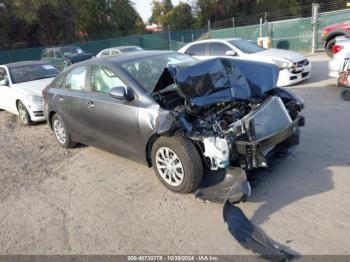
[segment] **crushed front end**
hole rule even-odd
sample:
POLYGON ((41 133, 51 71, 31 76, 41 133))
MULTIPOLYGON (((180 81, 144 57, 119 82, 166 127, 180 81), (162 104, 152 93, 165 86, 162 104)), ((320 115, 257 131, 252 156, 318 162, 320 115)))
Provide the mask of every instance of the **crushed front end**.
MULTIPOLYGON (((286 89, 276 87, 278 76, 278 68, 269 64, 235 60, 215 59, 197 63, 190 66, 171 68, 167 73, 173 77, 176 84, 176 91, 183 103, 176 103, 175 107, 171 108, 177 118, 181 128, 177 131, 191 140, 202 154, 203 161, 212 174, 208 174, 202 188, 197 192, 197 196, 206 200, 224 203, 228 201, 232 203, 243 201, 250 195, 250 188, 245 171, 268 167, 268 159, 280 150, 299 144, 299 127, 304 125, 304 117, 300 114, 304 106, 304 102, 290 91, 286 89)), ((173 93, 171 91, 162 93, 158 98, 159 103, 165 107, 169 104, 163 101, 168 101, 167 96, 171 97, 171 102, 176 100, 173 93)))

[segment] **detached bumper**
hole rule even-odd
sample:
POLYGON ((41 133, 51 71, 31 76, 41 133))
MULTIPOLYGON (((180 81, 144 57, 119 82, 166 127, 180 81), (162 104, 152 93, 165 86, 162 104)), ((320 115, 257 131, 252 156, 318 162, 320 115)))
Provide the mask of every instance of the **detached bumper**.
POLYGON ((242 158, 241 164, 246 168, 244 169, 250 170, 255 168, 266 167, 268 166, 266 158, 271 151, 280 144, 285 143, 285 146, 294 146, 299 144, 299 127, 305 125, 305 120, 303 116, 298 116, 289 126, 281 131, 270 136, 256 141, 236 141, 234 145, 234 150, 238 155, 241 160, 242 158))
POLYGON ((240 168, 236 167, 230 167, 228 168, 219 170, 214 174, 208 174, 203 183, 201 188, 196 192, 196 197, 206 201, 217 203, 226 203, 227 201, 231 203, 238 203, 244 201, 250 196, 251 192, 251 188, 244 170, 240 168))

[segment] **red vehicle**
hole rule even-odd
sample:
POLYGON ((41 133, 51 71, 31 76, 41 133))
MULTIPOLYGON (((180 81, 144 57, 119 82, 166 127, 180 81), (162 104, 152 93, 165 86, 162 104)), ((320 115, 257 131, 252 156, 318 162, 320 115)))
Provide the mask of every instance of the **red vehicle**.
POLYGON ((335 38, 339 36, 343 36, 350 37, 350 21, 346 21, 346 22, 338 24, 335 24, 325 27, 322 32, 322 41, 324 42, 326 51, 328 56, 331 57, 333 56, 332 50, 334 45, 336 41, 335 38))

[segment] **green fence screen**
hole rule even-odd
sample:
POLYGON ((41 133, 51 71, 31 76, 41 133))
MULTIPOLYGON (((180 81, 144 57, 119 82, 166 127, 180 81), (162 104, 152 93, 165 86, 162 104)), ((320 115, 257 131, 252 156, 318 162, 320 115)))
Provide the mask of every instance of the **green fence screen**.
MULTIPOLYGON (((248 39, 256 42, 260 34, 260 25, 251 25, 248 26, 209 31, 206 29, 181 31, 177 32, 164 32, 144 35, 116 38, 94 41, 74 43, 72 44, 82 48, 84 51, 96 54, 103 49, 115 46, 130 45, 134 45, 139 46, 147 50, 155 49, 166 50, 178 50, 187 43, 203 38, 227 38, 234 37, 248 39)), ((271 36, 273 47, 307 52, 311 52, 312 32, 312 23, 311 18, 300 18, 281 21, 272 22, 262 25, 262 32, 263 36, 271 36)), ((322 30, 325 26, 350 20, 350 9, 334 11, 333 12, 320 13, 317 26, 317 50, 323 49, 321 41, 321 36, 322 30)), ((0 51, 0 64, 11 62, 29 60, 39 60, 43 47, 36 48, 18 49, 12 50, 0 51)))

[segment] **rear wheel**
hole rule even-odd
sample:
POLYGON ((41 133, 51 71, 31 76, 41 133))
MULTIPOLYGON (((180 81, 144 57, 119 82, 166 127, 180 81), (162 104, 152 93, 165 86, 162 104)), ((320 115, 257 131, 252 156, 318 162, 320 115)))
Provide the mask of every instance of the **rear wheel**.
POLYGON ((65 148, 72 148, 76 146, 76 143, 73 141, 72 140, 70 135, 61 117, 57 114, 55 114, 52 119, 52 123, 51 123, 54 134, 56 139, 60 145, 61 146, 65 148))
POLYGON ((155 171, 162 184, 166 186, 170 190, 177 193, 190 193, 197 189, 203 178, 203 165, 199 153, 193 144, 187 139, 183 137, 162 137, 156 140, 152 148, 152 164, 155 171))
POLYGON ((346 101, 350 101, 350 88, 342 88, 341 93, 341 95, 340 93, 342 99, 346 101))
POLYGON ((20 101, 18 101, 17 106, 19 116, 21 120, 24 125, 28 125, 32 123, 29 113, 24 104, 20 101))
POLYGON ((333 47, 336 42, 335 38, 330 40, 329 40, 326 45, 325 47, 327 55, 332 58, 333 56, 333 47))

